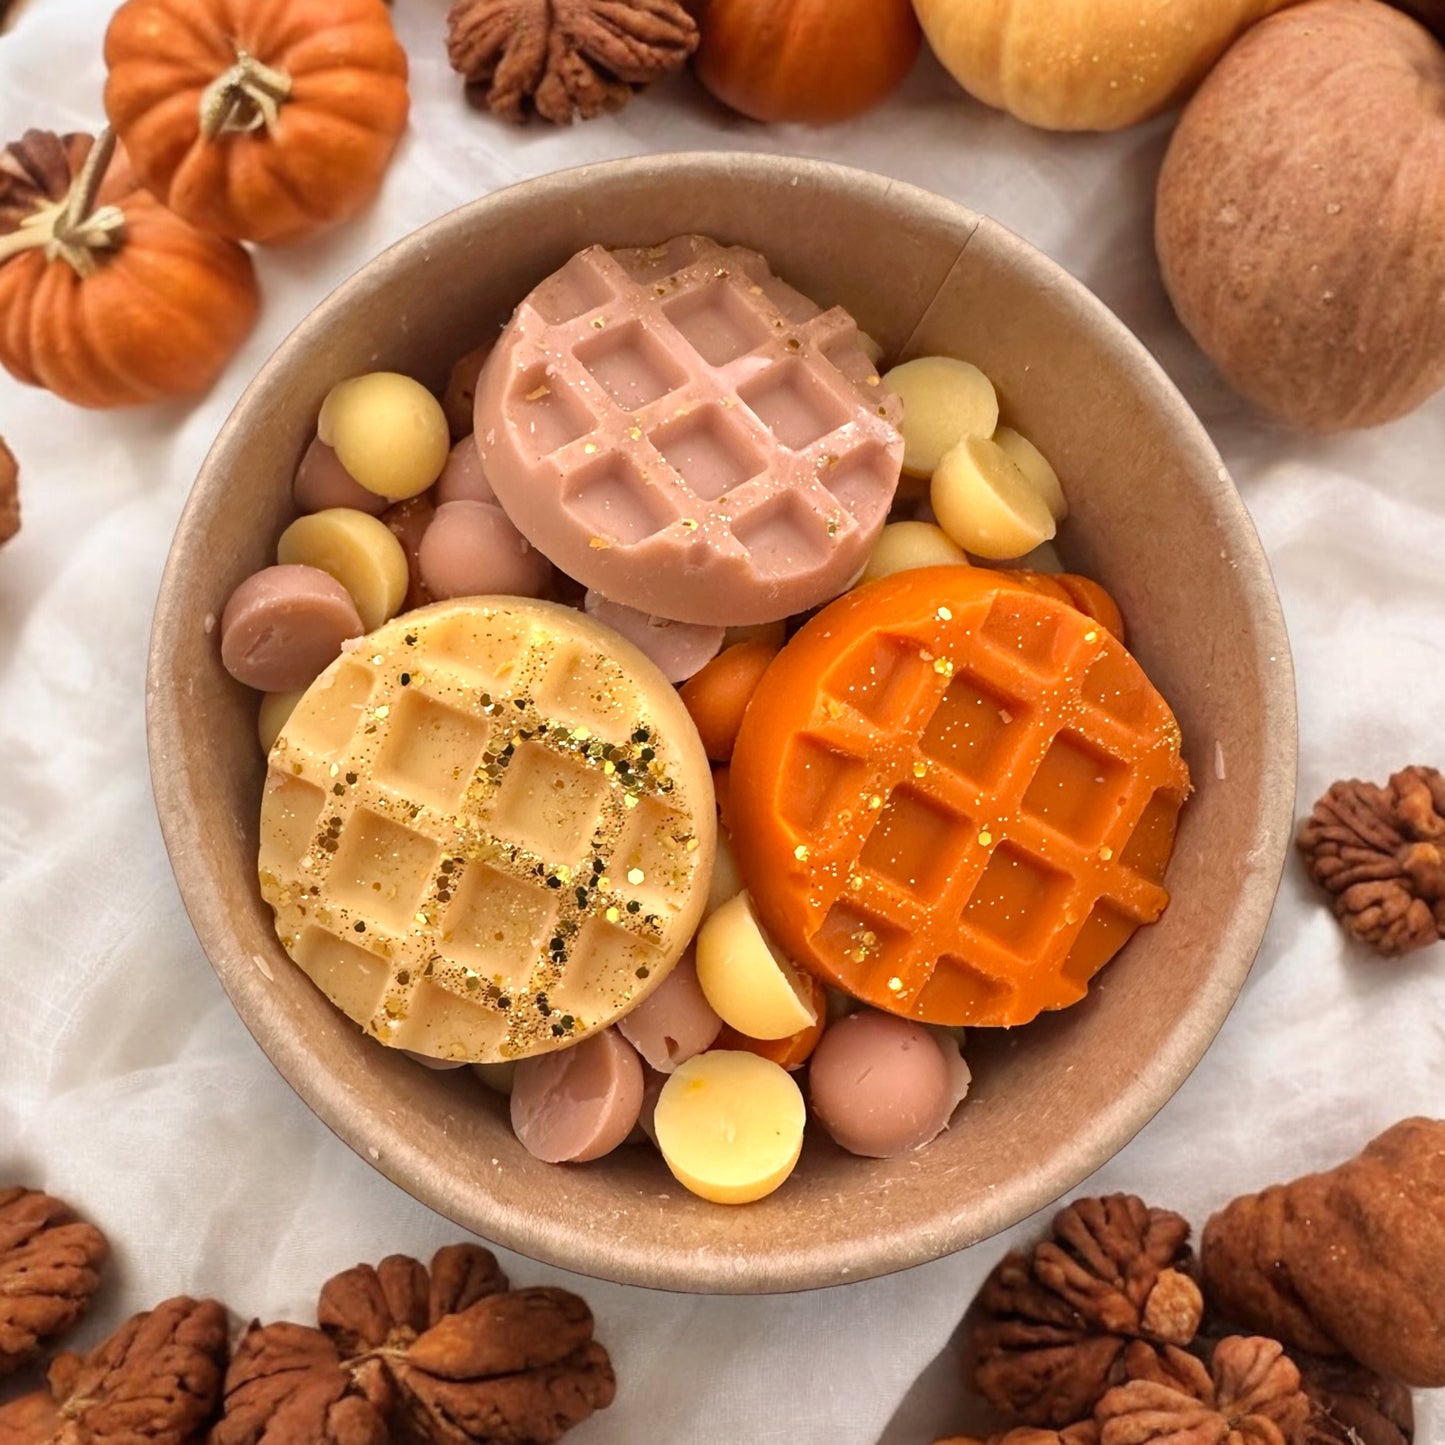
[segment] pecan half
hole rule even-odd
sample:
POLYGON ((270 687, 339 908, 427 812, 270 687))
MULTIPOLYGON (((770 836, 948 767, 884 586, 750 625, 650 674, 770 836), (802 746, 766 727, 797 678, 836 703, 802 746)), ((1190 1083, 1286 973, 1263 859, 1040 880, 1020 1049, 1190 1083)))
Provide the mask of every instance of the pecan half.
MULTIPOLYGON (((70 1328, 86 1311, 99 1284, 100 1271, 108 1255, 108 1245, 97 1228, 78 1219, 67 1204, 42 1192, 15 1187, 0 1190, 0 1379, 38 1358, 44 1344, 70 1328)), ((0 442, 0 473, 7 454, 0 442)))

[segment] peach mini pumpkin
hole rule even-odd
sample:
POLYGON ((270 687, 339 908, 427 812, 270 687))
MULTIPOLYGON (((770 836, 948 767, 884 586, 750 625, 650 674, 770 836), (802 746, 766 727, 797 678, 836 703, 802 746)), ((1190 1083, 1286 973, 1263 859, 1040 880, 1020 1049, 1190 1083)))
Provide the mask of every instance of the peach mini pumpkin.
POLYGON ((270 243, 294 240, 353 215, 373 199, 408 115, 407 63, 382 0, 277 0, 273 3, 239 3, 235 0, 127 0, 114 15, 106 36, 106 109, 144 184, 172 209, 195 224, 234 239, 270 243))
POLYGON ((253 326, 260 301, 252 262, 244 247, 200 230, 170 212, 136 182, 107 131, 96 143, 88 136, 31 131, 0 154, 0 363, 14 376, 84 406, 107 407, 154 401, 203 391, 210 386, 253 326))

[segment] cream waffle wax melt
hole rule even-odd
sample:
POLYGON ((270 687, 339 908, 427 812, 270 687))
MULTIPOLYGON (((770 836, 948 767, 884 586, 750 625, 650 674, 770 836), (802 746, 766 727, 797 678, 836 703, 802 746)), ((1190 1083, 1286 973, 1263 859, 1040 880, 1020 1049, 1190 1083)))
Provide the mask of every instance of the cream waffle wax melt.
POLYGON ((511 597, 465 599, 414 611, 373 632, 331 665, 296 704, 271 753, 261 818, 260 881, 286 951, 340 1009, 384 1043, 438 1058, 486 1062, 529 1056, 577 1042, 637 1004, 662 982, 696 932, 710 884, 715 837, 715 806, 707 759, 677 693, 639 651, 577 610, 511 597))

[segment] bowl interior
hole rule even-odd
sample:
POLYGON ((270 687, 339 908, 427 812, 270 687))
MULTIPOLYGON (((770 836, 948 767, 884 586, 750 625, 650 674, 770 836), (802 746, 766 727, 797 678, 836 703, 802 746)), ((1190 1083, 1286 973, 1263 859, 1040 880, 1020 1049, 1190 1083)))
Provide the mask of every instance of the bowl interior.
POLYGON ((1288 649, 1277 599, 1252 526, 1205 432, 1141 345, 1079 284, 1011 234, 949 202, 866 173, 769 156, 691 155, 608 163, 525 183, 453 212, 384 253, 315 310, 269 361, 228 420, 198 479, 176 536, 157 606, 147 699, 156 800, 178 882, 202 944, 244 1020, 277 1067, 325 1122, 404 1189, 489 1240, 579 1272, 656 1287, 721 1292, 783 1291, 867 1278, 940 1256, 1009 1226, 1082 1180, 1129 1139, 1184 1080, 1225 1018, 1261 940, 1287 847, 1294 797, 1295 717, 1288 649), (433 1074, 365 1039, 284 956, 255 883, 256 828, 263 769, 254 734, 256 697, 224 674, 213 627, 233 586, 272 559, 275 539, 290 517, 290 481, 330 385, 357 372, 388 367, 440 386, 453 359, 494 334, 522 295, 584 244, 647 244, 690 230, 754 247, 815 301, 847 306, 893 359, 940 350, 976 361, 996 382, 1006 417, 1052 457, 1073 502, 1061 547, 1067 562, 1109 586, 1129 619, 1132 647, 1179 716, 1197 791, 1185 811, 1169 881, 1174 900, 1161 923, 1140 933, 1075 1008, 1017 1031, 973 1033, 967 1052, 976 1084, 953 1129, 919 1155, 892 1161, 857 1160, 812 1135, 794 1178, 773 1197, 740 1211, 704 1204, 675 1184, 652 1151, 628 1148, 593 1166, 558 1169, 532 1160, 511 1137, 503 1103, 467 1072, 433 1074))

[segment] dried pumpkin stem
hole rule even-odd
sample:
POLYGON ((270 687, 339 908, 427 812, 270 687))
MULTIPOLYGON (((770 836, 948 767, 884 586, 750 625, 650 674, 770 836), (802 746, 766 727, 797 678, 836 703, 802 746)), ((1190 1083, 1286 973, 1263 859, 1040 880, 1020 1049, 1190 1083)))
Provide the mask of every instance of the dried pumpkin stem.
POLYGON ((8 235, 0 236, 0 264, 23 252, 43 248, 47 261, 64 260, 82 279, 93 274, 98 264, 96 252, 116 249, 122 240, 125 217, 118 206, 93 207, 115 150, 116 138, 109 126, 100 133, 63 201, 38 208, 8 235))
POLYGON ((264 127, 269 133, 275 130, 281 105, 290 95, 293 83, 288 75, 261 62, 244 50, 238 48, 236 63, 207 87, 202 96, 199 109, 201 134, 209 141, 224 133, 248 133, 264 127))

